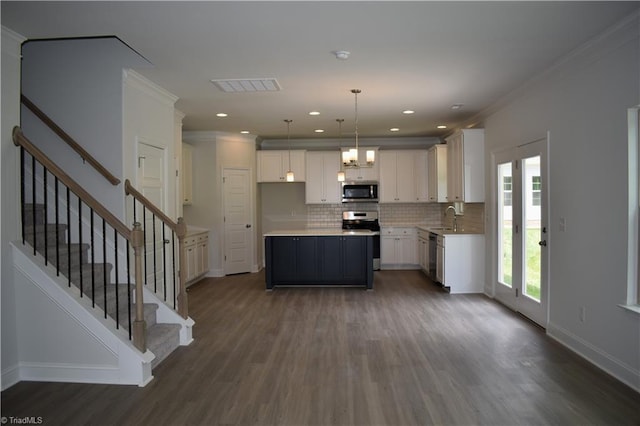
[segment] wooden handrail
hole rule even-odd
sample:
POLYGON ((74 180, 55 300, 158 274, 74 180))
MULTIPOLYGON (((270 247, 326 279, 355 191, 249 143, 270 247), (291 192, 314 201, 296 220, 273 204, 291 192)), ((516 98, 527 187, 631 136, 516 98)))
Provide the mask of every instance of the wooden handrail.
POLYGON ((131 241, 131 230, 98 201, 68 175, 25 137, 20 127, 16 126, 13 130, 13 141, 16 146, 21 146, 35 158, 48 170, 55 176, 99 215, 114 229, 128 240, 131 241))
POLYGON ((125 194, 133 196, 137 200, 145 207, 153 213, 157 217, 161 220, 172 230, 180 237, 184 236, 186 232, 186 227, 180 226, 170 218, 161 210, 134 187, 131 184, 129 179, 125 179, 125 194))
POLYGON ((120 184, 120 180, 111 173, 69 135, 31 101, 24 95, 21 95, 21 103, 25 105, 30 110, 44 123, 53 131, 75 151, 79 154, 82 159, 86 161, 109 181, 114 186, 120 184))

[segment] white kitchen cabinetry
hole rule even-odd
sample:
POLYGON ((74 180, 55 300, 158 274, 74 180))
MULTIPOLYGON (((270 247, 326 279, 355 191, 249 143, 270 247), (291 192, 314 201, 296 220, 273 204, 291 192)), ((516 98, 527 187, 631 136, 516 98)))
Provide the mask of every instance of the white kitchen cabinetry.
POLYGON ((337 204, 341 202, 340 182, 336 179, 340 168, 340 152, 336 151, 311 151, 306 153, 306 174, 305 195, 307 204, 337 204))
POLYGON ((415 227, 386 227, 381 230, 380 244, 381 250, 381 269, 418 269, 417 240, 417 232, 415 227))
POLYGON ((187 286, 194 283, 208 272, 209 268, 209 263, 208 232, 204 231, 202 232, 188 235, 185 239, 186 269, 186 282, 187 286))
POLYGON ((188 144, 182 144, 182 174, 181 178, 182 182, 182 195, 183 205, 191 205, 193 200, 192 198, 193 194, 192 190, 193 186, 192 151, 192 146, 188 144))
MULTIPOLYGON (((379 163, 378 148, 369 147, 367 148, 358 148, 358 164, 365 166, 358 168, 352 168, 344 167, 346 181, 379 181, 379 163), (375 154, 375 159, 374 164, 370 167, 366 166, 366 150, 373 150, 375 154)), ((342 152, 350 150, 348 148, 342 148, 342 152)), ((342 161, 342 156, 339 160, 342 161)))
POLYGON ((455 133, 447 139, 447 202, 484 202, 484 129, 465 129, 455 133))
POLYGON ((438 236, 437 268, 436 279, 451 293, 484 293, 484 273, 485 269, 484 242, 484 234, 446 234, 438 236))
POLYGON ((416 187, 416 202, 429 202, 429 188, 428 181, 429 183, 428 168, 428 154, 427 150, 419 150, 415 151, 414 160, 414 168, 416 187))
POLYGON ((291 170, 294 172, 295 182, 304 182, 305 178, 305 150, 262 150, 257 152, 257 182, 286 182, 286 174, 289 169, 289 162, 291 165, 291 170))
POLYGON ((391 151, 380 151, 380 166, 379 199, 380 203, 391 203, 416 202, 416 191, 415 164, 414 156, 418 152, 415 150, 396 150, 391 151))
POLYGON ((428 166, 428 202, 441 203, 447 202, 447 145, 443 144, 439 144, 432 146, 428 151, 427 158, 428 166))
POLYGON ((417 233, 418 239, 418 263, 421 269, 425 274, 429 275, 429 231, 418 229, 417 233))

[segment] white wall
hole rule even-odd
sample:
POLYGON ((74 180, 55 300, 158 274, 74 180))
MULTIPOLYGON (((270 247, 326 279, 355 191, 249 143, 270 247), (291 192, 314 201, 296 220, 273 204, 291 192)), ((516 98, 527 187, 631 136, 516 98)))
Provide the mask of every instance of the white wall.
MULTIPOLYGON (((244 168, 249 169, 252 179, 253 200, 255 200, 256 188, 255 179, 256 169, 255 137, 250 135, 241 135, 219 132, 206 132, 193 131, 183 133, 183 141, 193 146, 193 204, 183 207, 183 214, 187 225, 209 229, 209 256, 210 276, 219 276, 224 275, 224 230, 222 197, 222 174, 224 168, 244 168)), ((258 227, 254 226, 253 256, 252 264, 257 269, 257 245, 261 240, 256 237, 258 227)), ((254 224, 257 224, 256 205, 253 209, 254 224)))
MULTIPOLYGON (((175 205, 176 189, 174 152, 175 148, 174 138, 175 114, 174 104, 178 98, 131 70, 125 70, 124 75, 124 100, 123 115, 124 119, 123 134, 123 154, 121 158, 124 179, 129 179, 134 187, 140 188, 137 178, 138 162, 138 143, 144 143, 164 150, 166 164, 165 197, 165 206, 159 206, 170 218, 177 219, 175 205)), ((132 212, 128 217, 127 226, 132 225, 132 212)), ((130 208, 132 200, 128 200, 126 208, 130 208)))
POLYGON ((19 238, 20 221, 19 211, 18 168, 19 151, 12 141, 12 129, 15 125, 19 125, 20 113, 19 103, 20 95, 20 47, 25 38, 2 26, 1 89, 1 147, 0 164, 2 209, 0 213, 0 243, 1 255, 0 259, 1 287, 0 299, 1 305, 1 337, 0 370, 2 375, 0 379, 0 389, 4 389, 17 381, 17 371, 18 363, 15 294, 11 249, 8 243, 19 238))
MULTIPOLYGON (((492 170, 491 153, 542 138, 550 131, 549 165, 550 169, 550 211, 549 226, 550 276, 548 333, 617 377, 640 390, 640 316, 617 305, 626 303, 627 279, 627 183, 627 109, 640 104, 640 46, 638 14, 574 52, 567 60, 525 88, 485 120, 487 171, 492 170), (580 322, 579 313, 582 306, 586 307, 586 322, 580 322), (566 218, 566 231, 559 230, 560 217, 566 218)), ((491 189, 492 197, 487 204, 487 291, 491 294, 496 281, 495 200, 495 183, 491 181, 492 173, 487 173, 486 187, 491 189)))
MULTIPOLYGON (((22 92, 113 174, 120 179, 124 176, 123 157, 123 81, 122 68, 150 66, 148 62, 115 37, 83 39, 40 41, 30 41, 24 44, 22 51, 23 55, 22 92)), ((77 181, 82 183, 100 202, 107 206, 120 218, 124 219, 124 201, 122 185, 113 186, 87 163, 83 164, 81 158, 23 107, 22 124, 25 135, 77 181)))

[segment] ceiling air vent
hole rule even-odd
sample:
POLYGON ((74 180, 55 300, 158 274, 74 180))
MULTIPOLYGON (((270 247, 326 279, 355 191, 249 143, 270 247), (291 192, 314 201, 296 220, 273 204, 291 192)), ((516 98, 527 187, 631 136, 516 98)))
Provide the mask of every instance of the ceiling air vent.
POLYGON ((218 89, 226 93, 257 92, 280 91, 281 87, 280 86, 275 78, 255 78, 251 79, 214 79, 210 80, 218 89))

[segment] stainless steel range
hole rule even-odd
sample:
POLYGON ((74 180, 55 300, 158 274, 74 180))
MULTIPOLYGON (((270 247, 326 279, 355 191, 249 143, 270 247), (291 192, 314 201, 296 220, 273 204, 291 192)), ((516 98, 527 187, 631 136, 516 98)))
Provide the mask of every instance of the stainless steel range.
POLYGON ((364 230, 374 232, 373 241, 373 266, 374 270, 380 270, 380 229, 377 211, 343 211, 342 228, 344 230, 364 230))

